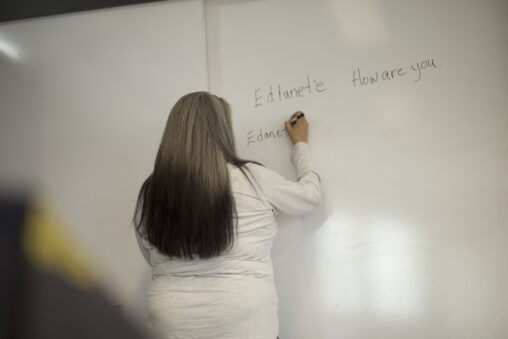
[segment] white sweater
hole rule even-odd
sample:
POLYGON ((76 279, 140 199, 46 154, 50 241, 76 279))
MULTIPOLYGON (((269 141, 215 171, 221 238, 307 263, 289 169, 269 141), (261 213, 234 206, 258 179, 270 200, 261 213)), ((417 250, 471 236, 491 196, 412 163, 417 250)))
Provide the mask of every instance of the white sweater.
POLYGON ((319 203, 321 196, 320 180, 312 162, 309 148, 306 143, 301 142, 294 145, 291 159, 297 172, 297 181, 289 181, 268 168, 254 164, 246 165, 254 178, 252 186, 238 168, 229 165, 231 186, 235 201, 238 220, 237 235, 232 249, 218 257, 202 260, 171 259, 161 253, 149 243, 143 232, 136 232, 141 251, 152 268, 153 278, 149 292, 149 324, 154 333, 161 338, 252 338, 275 339, 278 335, 277 299, 273 277, 271 250, 277 227, 275 216, 277 212, 295 215, 303 215, 313 210, 319 203))

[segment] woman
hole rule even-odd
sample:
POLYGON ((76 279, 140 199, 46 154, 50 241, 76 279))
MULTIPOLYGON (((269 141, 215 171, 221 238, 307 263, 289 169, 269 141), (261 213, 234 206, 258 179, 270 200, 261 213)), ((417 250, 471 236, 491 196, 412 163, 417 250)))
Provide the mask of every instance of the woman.
POLYGON ((286 180, 274 172, 254 162, 240 159, 236 156, 229 104, 223 99, 205 92, 197 92, 183 96, 173 107, 168 119, 152 173, 144 183, 140 191, 135 217, 136 231, 141 251, 152 268, 153 278, 149 290, 149 326, 161 338, 262 338, 275 339, 278 334, 277 299, 270 253, 277 226, 275 216, 277 212, 298 215, 304 214, 314 209, 320 201, 320 180, 313 166, 307 144, 308 122, 303 118, 285 123, 288 134, 293 143, 292 158, 299 179, 295 182, 286 180))

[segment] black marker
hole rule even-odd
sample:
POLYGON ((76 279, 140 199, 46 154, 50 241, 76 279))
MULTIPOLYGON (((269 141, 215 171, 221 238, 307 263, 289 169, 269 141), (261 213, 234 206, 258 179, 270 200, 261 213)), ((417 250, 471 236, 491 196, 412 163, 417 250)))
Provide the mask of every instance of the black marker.
POLYGON ((292 119, 291 117, 290 123, 291 121, 291 126, 293 126, 297 121, 299 119, 303 117, 304 117, 304 113, 300 111, 297 111, 298 115, 293 117, 292 119))

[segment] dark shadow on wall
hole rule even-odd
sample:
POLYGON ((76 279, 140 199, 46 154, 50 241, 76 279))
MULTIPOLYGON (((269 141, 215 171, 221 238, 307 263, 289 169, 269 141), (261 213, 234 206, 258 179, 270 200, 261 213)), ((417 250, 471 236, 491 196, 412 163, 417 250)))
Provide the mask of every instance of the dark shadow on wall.
POLYGON ((0 0, 0 22, 31 18, 45 16, 69 13, 108 8, 113 7, 137 4, 143 4, 151 2, 162 1, 160 0, 79 0, 51 0, 45 1, 23 0, 0 0))

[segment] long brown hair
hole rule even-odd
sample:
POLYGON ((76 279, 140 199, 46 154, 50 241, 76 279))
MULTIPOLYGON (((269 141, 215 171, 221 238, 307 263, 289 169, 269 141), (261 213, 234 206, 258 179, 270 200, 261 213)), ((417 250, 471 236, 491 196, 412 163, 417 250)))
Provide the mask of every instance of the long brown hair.
POLYGON ((208 258, 216 256, 231 248, 235 235, 235 206, 231 189, 227 163, 238 166, 245 175, 244 166, 248 161, 240 159, 236 156, 230 106, 225 100, 207 92, 194 92, 186 95, 179 99, 170 112, 157 155, 153 172, 144 182, 139 193, 134 219, 137 229, 143 227, 149 241, 161 252, 171 257, 188 258, 208 258))

